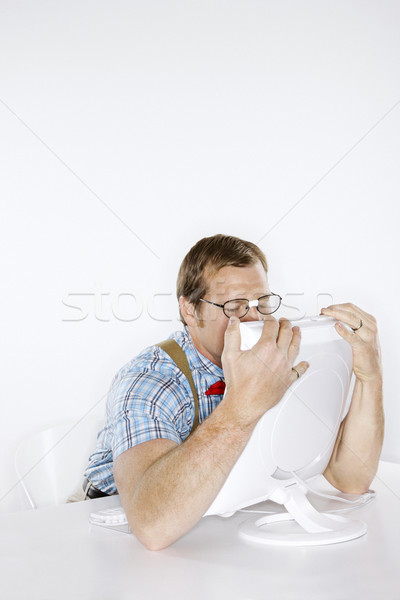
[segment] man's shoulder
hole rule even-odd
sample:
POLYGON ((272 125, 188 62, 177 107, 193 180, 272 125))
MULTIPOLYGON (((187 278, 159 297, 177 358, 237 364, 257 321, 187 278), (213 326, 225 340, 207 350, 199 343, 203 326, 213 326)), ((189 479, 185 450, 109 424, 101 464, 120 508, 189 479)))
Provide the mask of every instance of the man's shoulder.
MULTIPOLYGON (((181 372, 170 356, 159 347, 157 343, 149 346, 144 349, 137 355, 125 364, 118 372, 115 376, 115 379, 119 379, 133 377, 141 373, 150 373, 155 377, 158 375, 163 378, 180 379, 181 372)), ((188 337, 189 334, 185 331, 176 331, 170 335, 168 339, 173 339, 181 346, 184 351, 188 349, 189 344, 188 337)))

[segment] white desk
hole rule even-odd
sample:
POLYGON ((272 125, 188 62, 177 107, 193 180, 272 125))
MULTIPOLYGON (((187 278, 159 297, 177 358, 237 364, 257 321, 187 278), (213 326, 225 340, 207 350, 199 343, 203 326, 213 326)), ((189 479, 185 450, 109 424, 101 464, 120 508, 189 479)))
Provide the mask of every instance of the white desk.
POLYGON ((324 600, 371 599, 400 600, 400 465, 381 463, 379 473, 372 486, 379 494, 373 503, 349 514, 349 518, 360 518, 368 523, 368 534, 356 540, 330 546, 286 548, 254 545, 240 540, 237 534, 237 524, 251 516, 240 512, 228 519, 209 517, 202 519, 194 529, 170 547, 159 552, 147 551, 132 535, 89 525, 88 518, 89 512, 119 505, 118 496, 51 508, 2 515, 0 519, 0 583, 1 597, 8 599, 72 600, 167 599, 204 600, 313 599, 324 600))

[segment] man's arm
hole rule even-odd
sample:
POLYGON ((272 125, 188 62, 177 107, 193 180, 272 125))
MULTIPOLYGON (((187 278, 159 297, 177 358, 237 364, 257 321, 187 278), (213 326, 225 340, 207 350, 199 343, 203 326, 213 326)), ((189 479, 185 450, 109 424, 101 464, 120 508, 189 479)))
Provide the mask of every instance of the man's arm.
MULTIPOLYGON (((141 444, 121 454, 115 461, 114 473, 117 486, 132 532, 150 549, 156 550, 168 546, 194 526, 206 511, 220 490, 230 471, 243 450, 259 418, 282 398, 286 390, 298 377, 291 368, 299 350, 300 340, 299 328, 292 328, 288 320, 281 320, 280 325, 271 317, 265 321, 262 336, 251 351, 240 351, 239 319, 232 319, 226 331, 222 361, 226 384, 226 393, 220 404, 183 444, 177 445, 169 440, 155 440, 141 444)), ((303 362, 295 366, 301 376, 309 366, 303 362)))
POLYGON ((227 402, 219 405, 205 422, 181 445, 166 439, 158 439, 142 443, 121 454, 116 460, 114 466, 114 475, 117 486, 131 529, 138 539, 149 549, 156 550, 166 547, 193 527, 206 511, 218 493, 229 473, 245 446, 253 428, 244 428, 230 423, 229 414, 225 411, 230 398, 226 397, 227 402))
POLYGON ((335 326, 339 334, 351 344, 353 352, 353 368, 356 376, 356 380, 349 412, 341 424, 332 455, 324 474, 330 483, 343 492, 360 494, 367 491, 376 473, 382 448, 384 433, 384 417, 382 391, 382 377, 381 358, 376 321, 373 317, 352 304, 342 304, 323 309, 322 313, 333 317, 355 328, 362 319, 362 327, 354 333, 343 327, 335 326))

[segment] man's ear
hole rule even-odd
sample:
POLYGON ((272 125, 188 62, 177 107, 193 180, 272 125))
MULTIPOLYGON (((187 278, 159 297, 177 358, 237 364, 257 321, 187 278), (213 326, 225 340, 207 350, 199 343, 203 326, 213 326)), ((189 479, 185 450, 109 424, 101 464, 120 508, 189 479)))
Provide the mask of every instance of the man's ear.
POLYGON ((198 320, 195 313, 195 308, 193 304, 185 297, 181 296, 179 299, 179 303, 180 311, 184 319, 188 326, 193 326, 197 324, 198 320))

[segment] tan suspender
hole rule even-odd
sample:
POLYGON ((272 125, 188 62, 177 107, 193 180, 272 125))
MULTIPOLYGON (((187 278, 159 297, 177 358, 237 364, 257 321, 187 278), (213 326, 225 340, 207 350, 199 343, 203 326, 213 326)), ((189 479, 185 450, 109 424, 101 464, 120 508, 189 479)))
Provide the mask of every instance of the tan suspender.
POLYGON ((176 365, 183 373, 189 381, 195 404, 195 415, 193 425, 189 436, 195 431, 199 423, 199 407, 198 396, 185 352, 176 341, 172 339, 169 339, 156 344, 170 356, 176 365))

